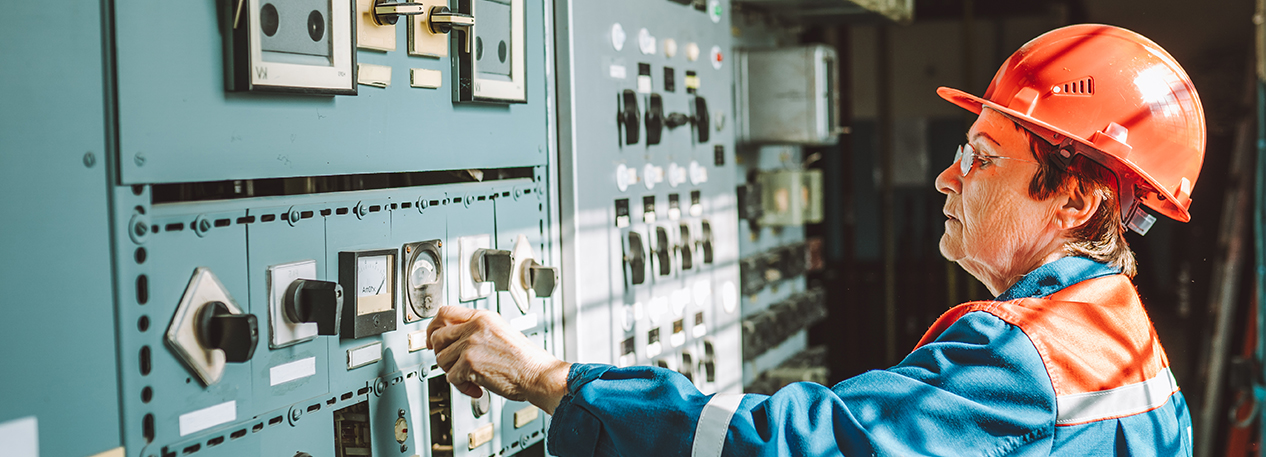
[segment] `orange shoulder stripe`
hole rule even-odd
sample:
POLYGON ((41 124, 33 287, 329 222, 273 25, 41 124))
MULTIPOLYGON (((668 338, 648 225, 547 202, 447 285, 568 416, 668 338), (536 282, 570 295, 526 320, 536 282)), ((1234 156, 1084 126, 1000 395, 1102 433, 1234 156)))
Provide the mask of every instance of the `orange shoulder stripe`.
POLYGON ((1023 330, 1039 352, 1050 377, 1057 396, 1102 391, 1142 382, 1155 378, 1168 366, 1167 358, 1132 283, 1124 275, 1114 275, 1083 281, 1068 287, 1044 299, 1028 298, 1002 302, 990 301, 965 303, 950 310, 937 320, 920 341, 919 346, 932 342, 952 324, 967 313, 975 311, 987 312, 1023 330))

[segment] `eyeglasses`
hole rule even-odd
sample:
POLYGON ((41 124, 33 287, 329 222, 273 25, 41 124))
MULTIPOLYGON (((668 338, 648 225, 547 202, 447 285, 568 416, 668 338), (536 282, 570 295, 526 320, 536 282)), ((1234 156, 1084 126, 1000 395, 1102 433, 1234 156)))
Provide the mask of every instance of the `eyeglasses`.
POLYGON ((978 154, 975 148, 969 143, 960 145, 956 153, 955 160, 959 162, 960 166, 960 170, 963 176, 967 176, 974 166, 977 159, 1005 159, 1031 163, 1039 163, 1035 161, 1012 157, 988 155, 978 154))

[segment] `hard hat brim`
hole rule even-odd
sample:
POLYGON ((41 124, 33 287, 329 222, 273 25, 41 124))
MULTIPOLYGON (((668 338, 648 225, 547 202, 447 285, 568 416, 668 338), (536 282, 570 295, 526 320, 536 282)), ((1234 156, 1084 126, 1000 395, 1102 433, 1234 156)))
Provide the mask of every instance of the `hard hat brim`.
POLYGON ((1083 145, 1082 152, 1092 159, 1113 171, 1120 180, 1130 180, 1134 178, 1146 182, 1150 188, 1160 195, 1160 199, 1147 199, 1143 202, 1152 209, 1181 222, 1189 222, 1190 214, 1185 205, 1179 204, 1173 193, 1162 185, 1145 171, 1127 159, 1122 159, 1099 150, 1088 140, 1025 114, 980 97, 949 87, 939 87, 936 92, 941 98, 979 115, 984 107, 997 111, 1022 124, 1028 129, 1053 144, 1059 144, 1056 136, 1068 138, 1083 145))

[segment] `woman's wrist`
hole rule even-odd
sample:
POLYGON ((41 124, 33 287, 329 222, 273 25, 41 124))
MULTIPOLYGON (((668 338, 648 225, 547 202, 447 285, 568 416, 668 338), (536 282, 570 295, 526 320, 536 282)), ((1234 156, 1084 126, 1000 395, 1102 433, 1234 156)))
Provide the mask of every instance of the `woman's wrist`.
POLYGON ((540 408, 548 414, 553 415, 562 399, 568 392, 567 382, 572 364, 558 359, 555 359, 545 365, 536 378, 532 396, 528 401, 540 408))

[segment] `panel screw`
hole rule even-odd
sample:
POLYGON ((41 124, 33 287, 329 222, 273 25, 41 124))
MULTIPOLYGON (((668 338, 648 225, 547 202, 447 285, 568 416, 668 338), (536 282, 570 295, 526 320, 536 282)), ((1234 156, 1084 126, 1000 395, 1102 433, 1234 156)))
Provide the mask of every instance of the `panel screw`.
POLYGON ((150 227, 148 218, 143 214, 138 212, 133 215, 129 222, 128 235, 135 244, 142 244, 146 241, 147 237, 150 232, 150 227))
POLYGON ((358 204, 357 209, 357 214, 362 217, 367 216, 368 212, 368 207, 363 205, 364 204, 358 204))
POLYGON ((299 222, 300 218, 300 213, 297 209, 291 208, 288 213, 287 217, 289 224, 293 226, 299 222))
POLYGON ((83 157, 83 162, 86 167, 91 168, 95 165, 96 161, 95 154, 91 152, 86 152, 83 157))
POLYGON ((401 448, 400 449, 401 453, 403 453, 407 452, 408 448, 409 447, 405 444, 401 444, 401 448))
POLYGON ((402 418, 405 416, 406 412, 405 410, 401 408, 402 409, 398 409, 398 417, 402 418))
POLYGON ((134 163, 139 167, 144 166, 146 159, 145 155, 141 152, 137 152, 134 156, 134 163))
POLYGON ((302 416, 303 412, 301 408, 293 408, 290 412, 290 418, 292 422, 297 422, 302 416))
POLYGON ((212 226, 212 224, 210 220, 200 217, 197 223, 197 230, 200 234, 204 234, 210 230, 212 226))

